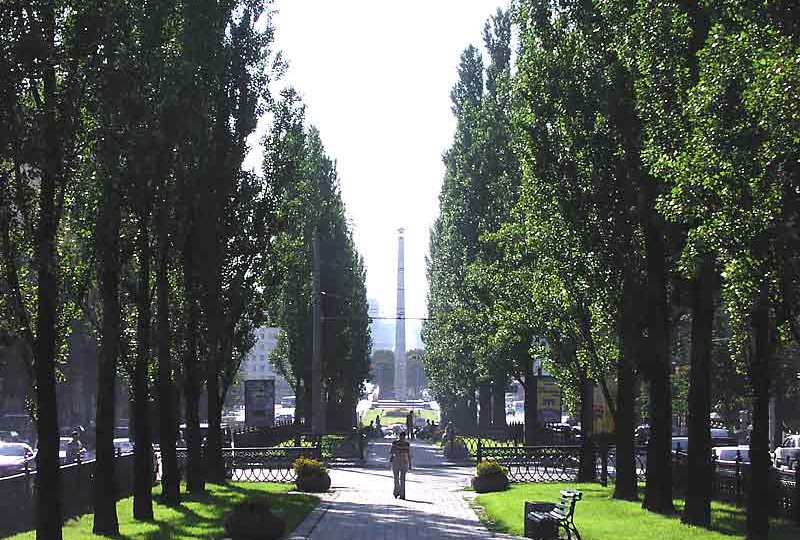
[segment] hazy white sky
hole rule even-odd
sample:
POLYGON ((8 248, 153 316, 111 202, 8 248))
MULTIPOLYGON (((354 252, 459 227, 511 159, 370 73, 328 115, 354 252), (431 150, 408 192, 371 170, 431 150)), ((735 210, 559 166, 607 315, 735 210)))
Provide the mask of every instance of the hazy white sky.
MULTIPOLYGON (((428 250, 430 228, 438 213, 438 195, 444 171, 441 155, 451 142, 455 123, 450 108, 449 92, 456 80, 459 55, 469 43, 482 47, 482 30, 486 19, 500 7, 507 7, 507 0, 275 0, 277 45, 290 63, 285 82, 297 88, 307 107, 307 121, 318 127, 328 152, 337 162, 343 196, 357 246, 366 261, 368 295, 378 300, 382 314, 393 315, 396 303, 397 228, 405 227, 406 313, 409 318, 426 316, 425 256, 428 250)), ((416 346, 413 328, 409 328, 408 347, 416 346)))

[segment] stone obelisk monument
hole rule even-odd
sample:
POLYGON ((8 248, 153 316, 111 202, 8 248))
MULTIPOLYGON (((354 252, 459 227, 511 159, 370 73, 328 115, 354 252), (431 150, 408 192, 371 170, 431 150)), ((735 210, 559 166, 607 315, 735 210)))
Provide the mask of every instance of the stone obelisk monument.
POLYGON ((395 344, 394 381, 395 399, 399 401, 405 401, 407 397, 406 356, 405 329, 405 309, 404 286, 404 229, 399 229, 398 256, 397 297, 395 344))

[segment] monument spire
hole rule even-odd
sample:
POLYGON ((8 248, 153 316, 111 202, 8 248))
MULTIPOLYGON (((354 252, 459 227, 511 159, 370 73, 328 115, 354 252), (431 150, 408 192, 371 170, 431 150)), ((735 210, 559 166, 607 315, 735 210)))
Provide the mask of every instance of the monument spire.
POLYGON ((407 397, 406 360, 405 325, 404 271, 404 228, 398 229, 398 264, 397 287, 397 302, 396 321, 395 344, 394 381, 395 399, 401 401, 405 401, 407 397))

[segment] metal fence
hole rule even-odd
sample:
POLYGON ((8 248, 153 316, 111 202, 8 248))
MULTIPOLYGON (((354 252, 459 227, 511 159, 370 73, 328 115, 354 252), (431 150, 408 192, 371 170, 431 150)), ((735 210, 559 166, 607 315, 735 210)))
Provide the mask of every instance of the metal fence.
POLYGON ((496 461, 508 469, 508 477, 511 482, 544 482, 575 481, 577 477, 581 448, 577 446, 485 446, 479 444, 477 448, 477 461, 490 460, 496 461))
MULTIPOLYGON (((35 489, 37 473, 27 469, 24 473, 0 479, 0 536, 3 536, 35 528, 35 489)), ((95 459, 62 466, 59 477, 61 510, 64 520, 91 512, 93 501, 93 484, 95 472, 95 459)), ((134 466, 133 454, 118 454, 115 460, 115 474, 118 499, 131 496, 133 492, 134 466)))
MULTIPOLYGON (((282 482, 287 483, 294 482, 296 477, 292 465, 297 458, 304 457, 320 460, 322 456, 320 446, 311 446, 295 447, 291 446, 252 448, 223 448, 223 459, 225 464, 226 476, 229 480, 242 481, 265 482, 282 482)), ((184 448, 176 449, 181 477, 184 481, 188 457, 188 450, 184 448)))

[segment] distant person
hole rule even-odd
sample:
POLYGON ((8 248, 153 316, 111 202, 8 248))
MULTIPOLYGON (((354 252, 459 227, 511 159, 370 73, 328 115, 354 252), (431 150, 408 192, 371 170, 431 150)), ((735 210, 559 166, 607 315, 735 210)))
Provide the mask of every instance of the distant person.
POLYGON ((409 439, 413 439, 413 431, 414 427, 413 424, 414 412, 412 408, 406 416, 406 432, 408 435, 409 439))
POLYGON ((446 443, 449 447, 450 452, 452 452, 455 438, 455 429, 452 422, 448 422, 448 423, 445 429, 444 436, 446 443))
POLYGON ((72 432, 72 440, 67 444, 66 451, 66 463, 72 463, 77 461, 79 456, 82 457, 85 452, 85 450, 80 440, 79 433, 77 430, 72 432))
POLYGON ((375 422, 375 428, 378 435, 381 436, 383 435, 380 415, 377 415, 375 422))
POLYGON ((405 487, 406 473, 412 468, 411 463, 411 446, 406 437, 406 433, 400 433, 399 438, 392 443, 390 454, 390 461, 392 464, 392 468, 394 480, 394 488, 393 493, 395 498, 405 499, 405 487))

